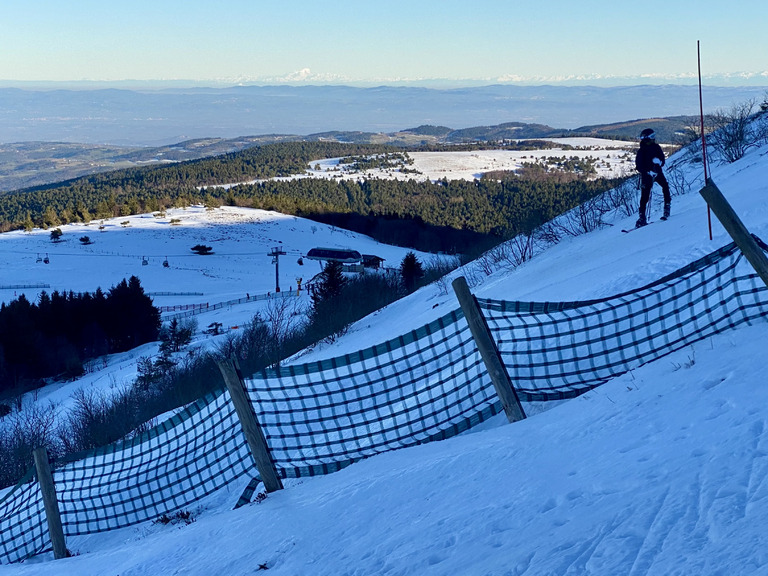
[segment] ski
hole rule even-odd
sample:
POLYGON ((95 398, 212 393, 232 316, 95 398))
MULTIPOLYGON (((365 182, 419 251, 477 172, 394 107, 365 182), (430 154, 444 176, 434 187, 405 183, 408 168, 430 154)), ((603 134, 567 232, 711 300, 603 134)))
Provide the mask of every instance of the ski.
MULTIPOLYGON (((638 229, 649 225, 653 223, 649 221, 645 225, 628 229, 622 229, 623 234, 624 233, 628 233, 638 229)), ((665 221, 669 218, 667 217, 662 217, 664 216, 660 217, 659 221, 665 221)))
POLYGON ((651 224, 653 222, 647 222, 645 225, 628 229, 622 229, 621 231, 624 233, 628 233, 645 227, 651 224))

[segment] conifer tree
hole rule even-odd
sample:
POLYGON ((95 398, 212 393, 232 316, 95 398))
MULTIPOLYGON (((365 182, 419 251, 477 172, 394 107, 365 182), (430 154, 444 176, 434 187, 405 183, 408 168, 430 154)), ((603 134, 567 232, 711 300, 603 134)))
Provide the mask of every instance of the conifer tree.
POLYGON ((404 287, 408 293, 413 292, 416 288, 418 282, 424 275, 424 270, 421 264, 413 252, 408 252, 403 259, 400 266, 400 271, 404 287))
POLYGON ((311 321, 322 337, 333 336, 340 333, 344 328, 343 323, 339 324, 336 312, 343 289, 347 282, 343 274, 342 264, 338 262, 328 262, 313 289, 311 294, 312 304, 311 321))

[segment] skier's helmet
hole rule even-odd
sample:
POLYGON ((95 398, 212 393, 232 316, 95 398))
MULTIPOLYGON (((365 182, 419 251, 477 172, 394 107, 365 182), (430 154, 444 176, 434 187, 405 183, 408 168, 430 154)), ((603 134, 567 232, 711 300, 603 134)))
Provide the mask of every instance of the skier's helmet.
POLYGON ((655 133, 653 129, 647 128, 642 131, 640 135, 640 139, 641 141, 646 140, 653 141, 655 138, 655 133))

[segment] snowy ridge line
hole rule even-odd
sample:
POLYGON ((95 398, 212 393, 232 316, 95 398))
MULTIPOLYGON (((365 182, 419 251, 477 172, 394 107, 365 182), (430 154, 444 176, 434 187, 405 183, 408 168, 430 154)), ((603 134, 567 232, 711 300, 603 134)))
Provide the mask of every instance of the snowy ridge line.
MULTIPOLYGON (((326 474, 378 453, 453 436, 499 412, 499 402, 462 315, 458 311, 383 344, 337 358, 266 372, 246 378, 246 389, 261 424, 279 474, 284 478, 326 474)), ((768 291, 731 244, 663 278, 636 290, 606 299, 579 303, 525 303, 479 300, 505 365, 522 399, 552 400, 579 395, 619 374, 701 339, 768 315, 768 291)), ((66 537, 106 531, 142 522, 182 508, 246 476, 258 476, 228 394, 222 392, 205 397, 148 432, 122 442, 62 460, 53 473, 66 537)), ((0 562, 15 562, 50 548, 42 499, 31 471, 0 502, 0 562)))

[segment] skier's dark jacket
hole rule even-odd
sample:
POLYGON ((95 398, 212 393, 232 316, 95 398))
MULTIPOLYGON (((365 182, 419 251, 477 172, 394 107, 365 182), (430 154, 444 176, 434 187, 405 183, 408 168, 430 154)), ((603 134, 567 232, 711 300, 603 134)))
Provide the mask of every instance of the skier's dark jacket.
POLYGON ((658 143, 650 140, 644 140, 640 142, 640 147, 637 153, 635 163, 637 171, 646 174, 652 171, 659 172, 661 166, 665 165, 665 156, 661 147, 658 143), (660 159, 660 165, 653 162, 654 157, 660 159))

